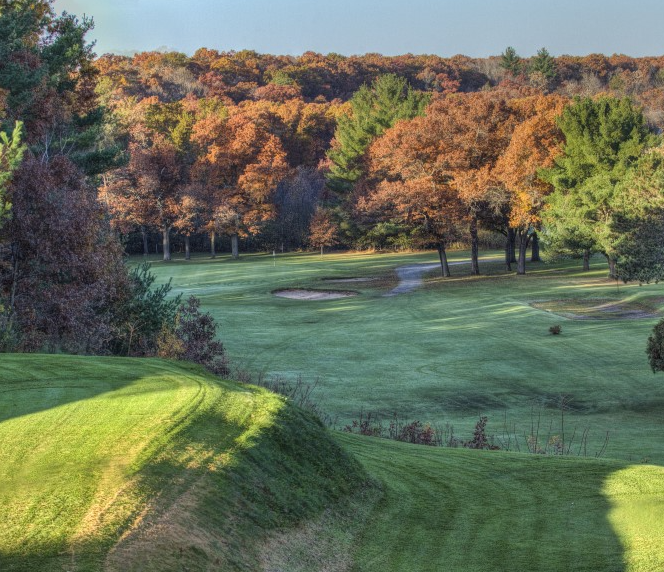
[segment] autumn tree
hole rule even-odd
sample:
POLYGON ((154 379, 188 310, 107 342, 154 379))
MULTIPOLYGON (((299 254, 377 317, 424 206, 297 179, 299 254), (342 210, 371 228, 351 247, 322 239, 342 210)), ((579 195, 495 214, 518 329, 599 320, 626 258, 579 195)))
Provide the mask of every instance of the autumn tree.
POLYGON ((92 46, 84 40, 93 22, 66 14, 56 16, 49 1, 0 1, 0 104, 4 130, 11 130, 19 120, 25 125, 20 140, 30 146, 24 153, 16 129, 12 138, 2 138, 3 212, 11 202, 11 217, 3 226, 0 237, 0 294, 6 313, 0 318, 4 349, 32 351, 104 352, 112 329, 112 314, 126 283, 126 274, 119 245, 104 223, 104 211, 97 200, 96 189, 87 183, 84 174, 93 175, 104 171, 113 161, 115 150, 106 153, 101 136, 104 111, 99 106, 94 89, 96 73, 92 65, 92 46), (6 176, 11 169, 13 174, 9 182, 6 176))
POLYGON ((528 245, 541 227, 541 212, 544 205, 544 198, 551 190, 550 186, 538 177, 540 169, 552 166, 562 140, 562 134, 556 123, 556 119, 564 109, 565 100, 558 96, 538 96, 512 102, 512 106, 520 117, 520 121, 515 128, 508 145, 496 163, 493 173, 495 179, 503 185, 508 193, 509 207, 508 216, 509 226, 515 234, 518 247, 517 274, 526 274, 526 253, 528 245))
POLYGON ((478 225, 483 222, 490 228, 500 228, 504 196, 496 192, 496 183, 491 171, 510 141, 517 117, 504 98, 490 93, 477 93, 449 97, 432 105, 427 113, 436 117, 436 135, 446 143, 446 154, 445 159, 450 182, 457 191, 465 207, 471 245, 471 274, 479 275, 478 246, 478 225))
POLYGON ((318 170, 311 167, 299 167, 292 176, 282 180, 277 186, 273 199, 276 211, 275 217, 268 224, 263 227, 261 235, 265 241, 269 244, 271 249, 286 249, 301 248, 307 244, 308 240, 311 220, 324 193, 325 181, 323 174, 318 170))
POLYGON ((320 248, 321 258, 323 255, 324 247, 331 247, 338 243, 338 228, 332 218, 330 212, 319 207, 314 214, 311 220, 309 232, 309 242, 313 247, 320 248))
POLYGON ((557 122, 564 136, 562 152, 555 160, 553 166, 541 172, 541 176, 554 187, 546 214, 547 226, 550 232, 562 231, 592 240, 593 249, 604 254, 608 260, 610 277, 615 277, 616 255, 610 230, 614 211, 613 204, 617 185, 653 140, 640 110, 627 98, 600 97, 596 100, 576 98, 572 105, 568 106, 557 122))
POLYGON ((270 118, 263 113, 253 114, 247 109, 231 108, 229 117, 213 116, 196 123, 193 130, 193 142, 205 151, 198 157, 194 166, 194 178, 205 190, 208 201, 208 228, 230 235, 232 240, 232 256, 238 258, 238 237, 257 231, 259 227, 274 216, 275 211, 272 196, 278 184, 289 172, 285 153, 279 139, 269 131, 270 118))
POLYGON ((422 114, 429 99, 427 95, 414 92, 406 80, 393 74, 388 74, 376 79, 371 86, 364 85, 354 94, 350 101, 351 110, 349 114, 341 115, 338 120, 334 141, 328 155, 331 162, 328 184, 335 191, 344 193, 350 190, 364 172, 364 156, 371 142, 400 119, 409 119, 422 114))
POLYGON ((96 197, 96 190, 87 184, 75 166, 66 157, 58 156, 45 163, 29 154, 15 173, 11 187, 12 217, 2 230, 10 240, 11 264, 0 268, 0 286, 6 295, 7 311, 4 327, 5 348, 23 351, 64 351, 76 353, 96 353, 105 351, 107 342, 112 335, 112 314, 125 286, 126 273, 123 264, 120 246, 113 236, 100 222, 104 220, 104 212, 96 197))
POLYGON ((162 103, 150 98, 143 103, 139 121, 132 127, 129 148, 130 162, 114 174, 112 183, 103 187, 102 192, 113 213, 125 224, 134 223, 141 227, 154 226, 162 230, 163 260, 170 260, 170 235, 173 228, 179 227, 190 233, 194 214, 186 210, 196 208, 198 203, 186 193, 191 184, 190 173, 194 158, 191 139, 194 116, 182 102, 162 103))
POLYGON ((380 220, 388 220, 404 224, 411 228, 421 244, 434 244, 439 254, 442 275, 447 278, 450 274, 446 251, 450 242, 458 237, 458 225, 464 219, 465 209, 457 190, 452 183, 453 179, 448 158, 454 133, 448 131, 448 117, 444 114, 429 113, 425 116, 400 122, 375 141, 370 149, 368 192, 358 201, 358 209, 380 220), (447 133, 447 137, 440 137, 441 133, 447 133))

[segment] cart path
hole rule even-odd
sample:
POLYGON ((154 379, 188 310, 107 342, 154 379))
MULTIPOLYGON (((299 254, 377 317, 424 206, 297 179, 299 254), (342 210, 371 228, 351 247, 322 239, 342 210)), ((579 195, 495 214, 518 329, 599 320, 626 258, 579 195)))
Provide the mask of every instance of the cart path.
MULTIPOLYGON (((423 279, 423 275, 427 272, 440 267, 440 263, 429 263, 425 264, 416 264, 403 266, 395 268, 399 279, 399 284, 384 296, 388 297, 410 292, 414 291, 422 285, 423 279)), ((470 260, 464 260, 447 263, 449 266, 453 266, 465 264, 470 264, 470 260)), ((485 262, 492 259, 480 259, 479 262, 485 262)))

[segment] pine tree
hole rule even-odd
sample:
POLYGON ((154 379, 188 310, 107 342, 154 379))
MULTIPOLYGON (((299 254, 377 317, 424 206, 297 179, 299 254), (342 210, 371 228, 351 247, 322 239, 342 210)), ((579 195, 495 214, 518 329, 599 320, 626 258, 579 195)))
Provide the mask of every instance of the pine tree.
POLYGON ((21 122, 17 122, 10 138, 5 132, 0 132, 0 229, 8 216, 11 208, 11 203, 7 196, 8 187, 13 173, 20 164, 27 147, 21 142, 23 125, 21 122))
POLYGON ((653 136, 649 134, 642 112, 634 106, 628 98, 618 99, 610 97, 603 97, 596 100, 577 98, 572 105, 567 107, 559 119, 558 124, 565 138, 562 155, 557 156, 554 167, 539 172, 542 178, 553 185, 554 189, 548 200, 548 208, 545 212, 545 225, 549 233, 558 233, 557 240, 568 234, 592 242, 592 249, 605 254, 609 263, 610 275, 615 277, 615 235, 611 230, 612 216, 616 211, 616 186, 636 163, 644 149, 653 142, 653 136))
POLYGON ((501 59, 500 66, 514 76, 518 76, 523 70, 523 62, 521 58, 513 47, 508 46, 501 55, 501 59))
POLYGON ((548 80, 555 80, 557 73, 556 65, 554 59, 545 48, 541 48, 533 58, 531 58, 529 69, 529 74, 538 73, 548 80))
POLYGON ((337 192, 348 192, 364 172, 363 160, 370 143, 400 119, 409 119, 421 115, 429 101, 429 95, 413 91, 405 79, 392 74, 378 77, 371 86, 364 85, 354 94, 350 101, 352 111, 351 115, 342 115, 338 121, 333 147, 327 154, 332 163, 328 179, 328 185, 337 192))

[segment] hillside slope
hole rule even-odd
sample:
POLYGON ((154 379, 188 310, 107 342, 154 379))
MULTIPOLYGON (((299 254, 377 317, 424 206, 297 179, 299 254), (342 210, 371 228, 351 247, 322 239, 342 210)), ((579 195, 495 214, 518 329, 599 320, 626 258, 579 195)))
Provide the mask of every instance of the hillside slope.
POLYGON ((0 364, 0 567, 4 571, 66 570, 75 571, 257 570, 265 561, 261 548, 270 530, 294 526, 340 507, 351 492, 362 493, 366 478, 359 465, 338 446, 318 422, 280 397, 261 389, 215 380, 198 368, 164 361, 36 355, 1 355, 0 364))

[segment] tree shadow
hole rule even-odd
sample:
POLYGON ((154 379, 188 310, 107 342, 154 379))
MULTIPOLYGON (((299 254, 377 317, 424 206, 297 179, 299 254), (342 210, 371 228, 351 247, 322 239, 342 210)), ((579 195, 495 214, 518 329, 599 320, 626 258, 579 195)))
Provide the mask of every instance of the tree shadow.
POLYGON ((378 506, 358 542, 356 569, 365 572, 411 570, 415 571, 452 570, 456 572, 531 570, 554 572, 583 571, 623 572, 627 569, 623 541, 610 517, 614 508, 605 491, 605 482, 628 463, 588 459, 574 459, 494 452, 475 452, 444 448, 430 448, 344 435, 341 442, 360 459, 370 473, 385 484, 385 498, 378 506))
MULTIPOLYGON (((155 359, 104 357, 40 354, 0 354, 0 424, 10 419, 36 413, 77 401, 91 399, 102 394, 116 392, 150 376, 173 375, 172 367, 166 362, 155 359)), ((134 392, 153 392, 167 389, 155 385, 134 390, 134 392)))

